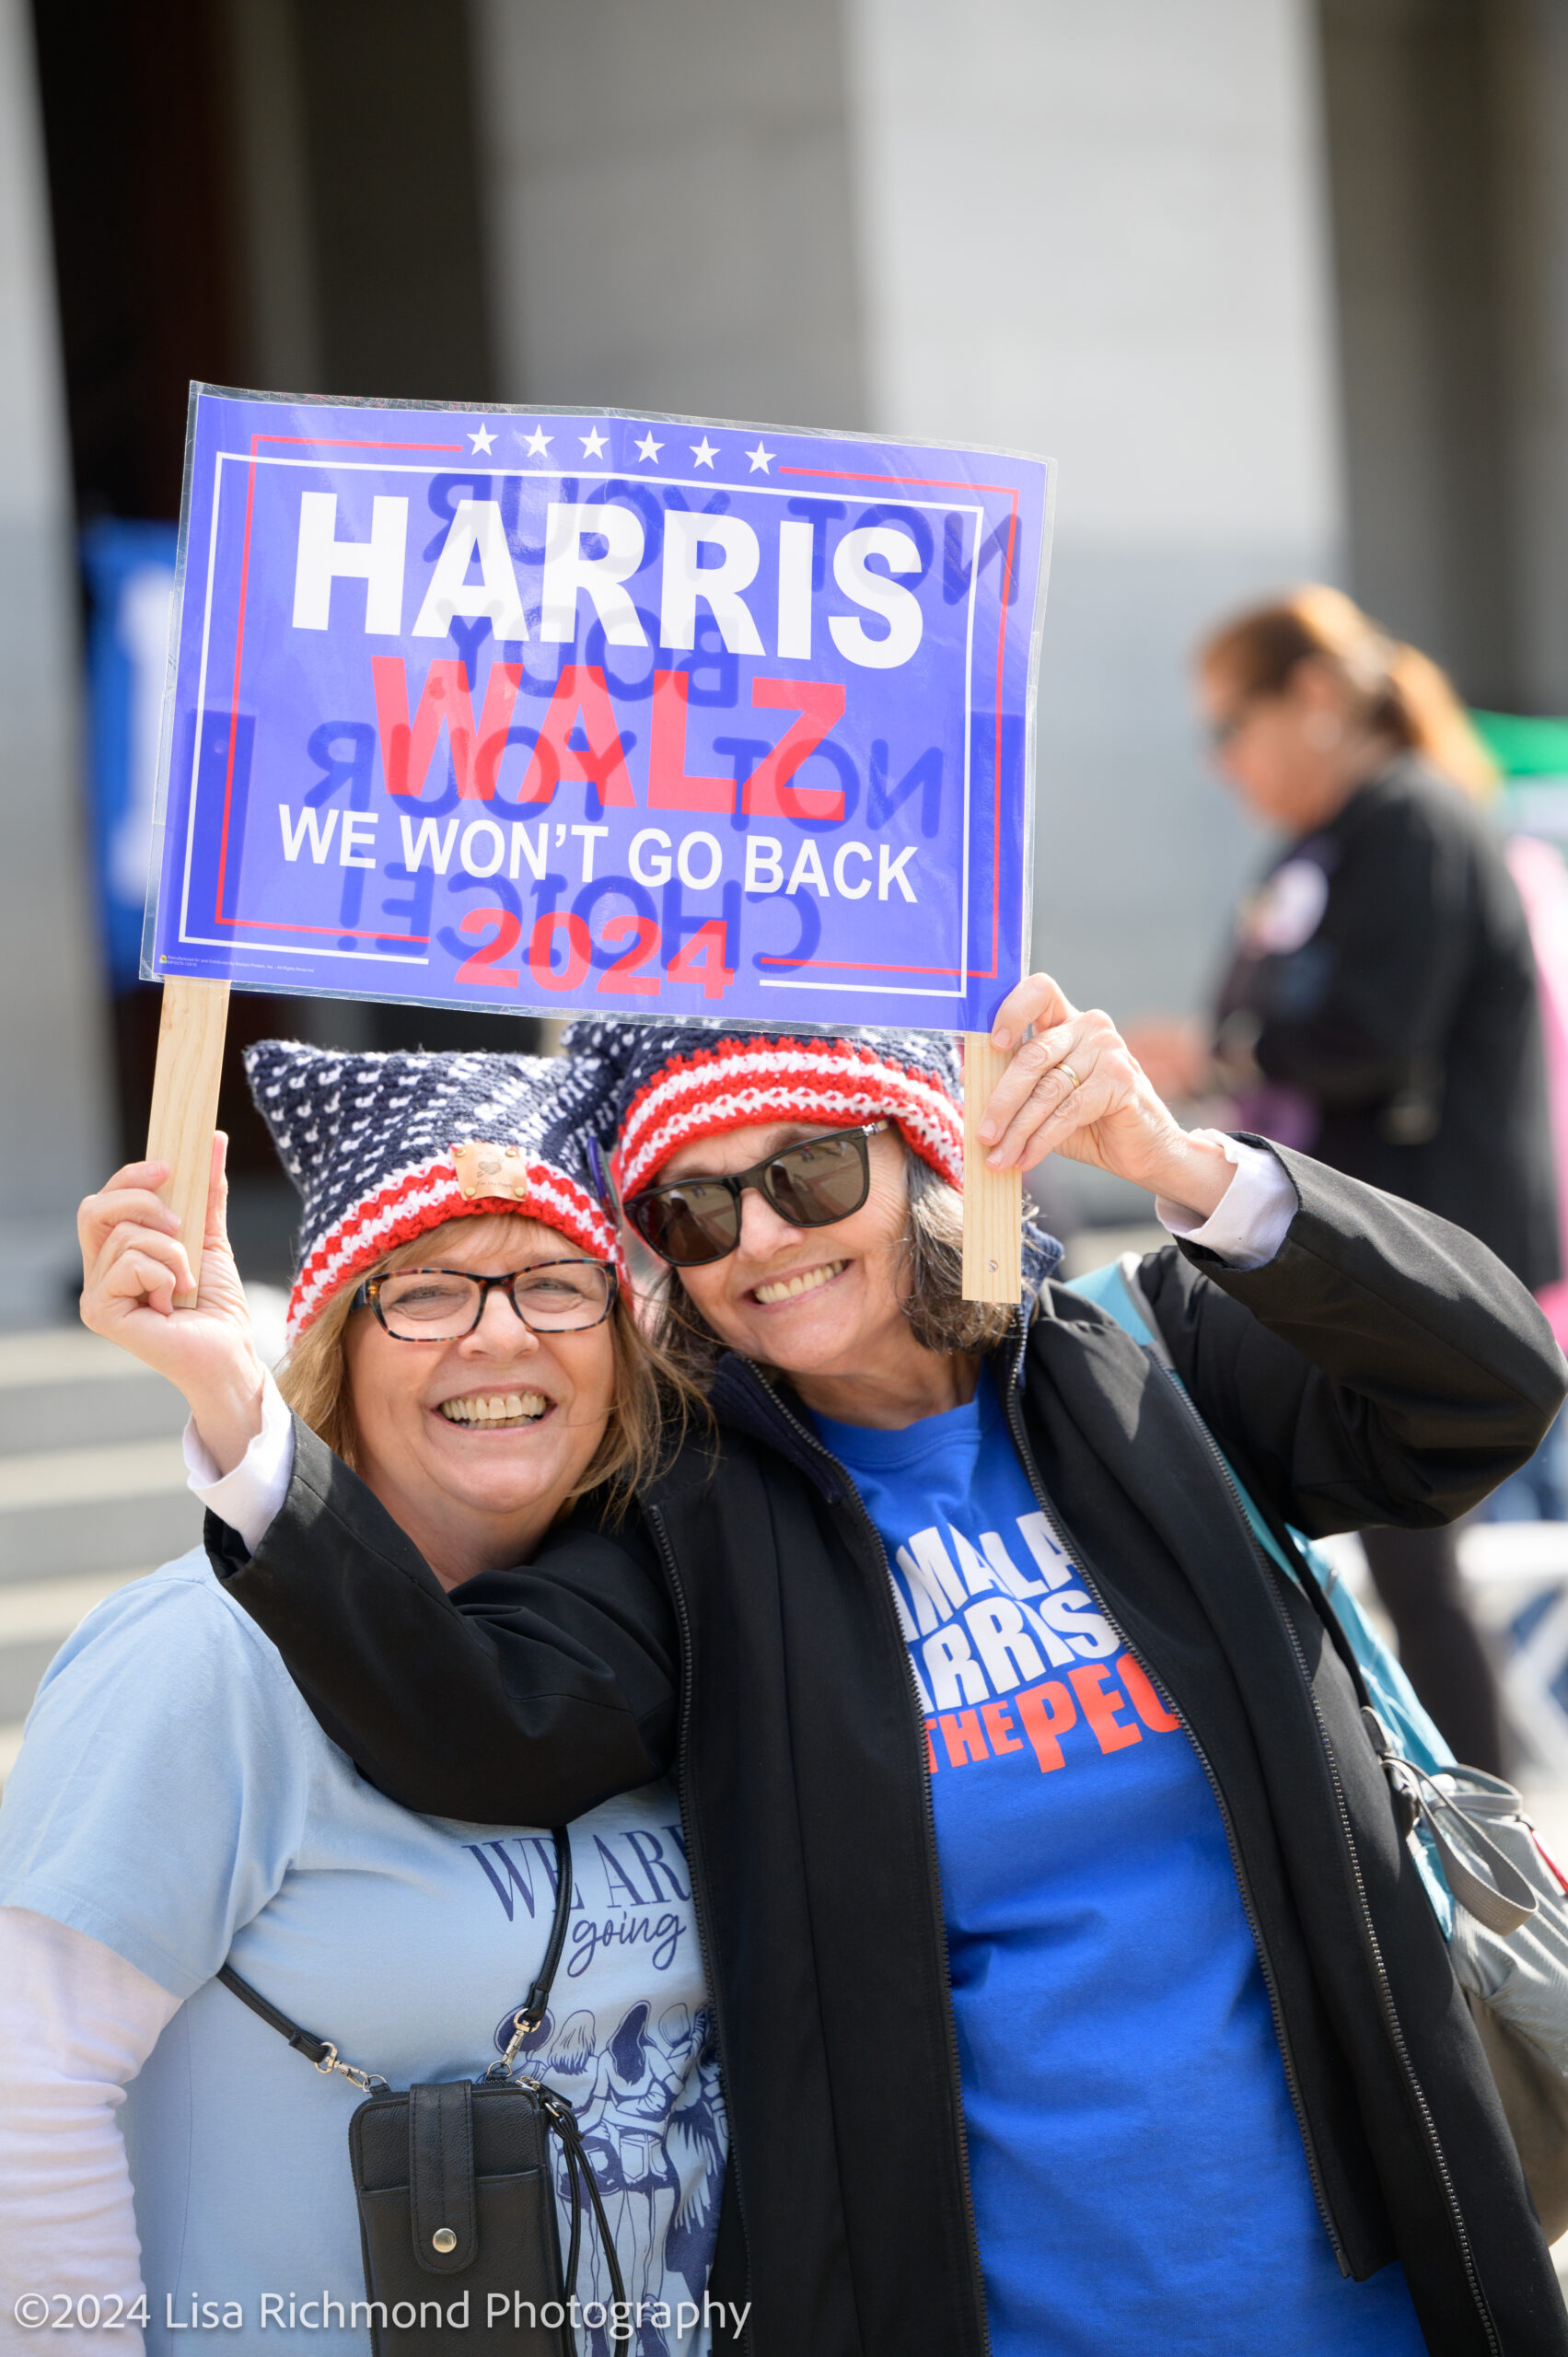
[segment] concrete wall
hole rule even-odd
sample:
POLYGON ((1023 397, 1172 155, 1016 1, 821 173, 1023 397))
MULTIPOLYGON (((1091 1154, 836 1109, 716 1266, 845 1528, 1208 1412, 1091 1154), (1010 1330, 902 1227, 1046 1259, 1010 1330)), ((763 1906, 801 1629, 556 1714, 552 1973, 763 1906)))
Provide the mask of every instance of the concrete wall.
POLYGON ((0 0, 0 822, 6 851, 0 865, 0 1243, 7 1275, 0 1295, 0 1324, 22 1325, 55 1310, 74 1258, 74 1209, 78 1196, 108 1173, 109 1117, 97 930, 88 905, 79 786, 77 645, 72 555, 73 527, 29 16, 24 0, 0 0))
POLYGON ((493 330, 502 396, 515 401, 638 407, 739 419, 854 428, 864 422, 862 349, 846 144, 840 13, 834 0, 474 0, 471 18, 480 108, 488 134, 493 330))
MULTIPOLYGON (((1345 412, 1353 589, 1372 612, 1449 666, 1466 693, 1481 702, 1511 702, 1516 694, 1515 586, 1507 473, 1507 345, 1501 264, 1504 233, 1497 115, 1498 37, 1509 0, 1323 0, 1322 23, 1345 412)), ((1518 142, 1523 122, 1508 126, 1508 144, 1518 142)))
POLYGON ((1074 995, 1130 1013, 1201 999, 1237 890, 1257 847, 1200 759, 1184 677, 1188 646, 1217 609, 1339 563, 1340 505, 1315 61, 1305 0, 970 0, 959 19, 941 0, 846 0, 871 424, 1045 451, 1061 464, 1057 534, 1041 676, 1037 951, 1074 995))
POLYGON ((565 11, 535 0, 473 0, 474 47, 488 131, 494 332, 504 389, 516 399, 624 404, 996 442, 1051 453, 1062 463, 1058 534, 1041 686, 1038 949, 1074 993, 1125 1013, 1202 999, 1236 891, 1258 848, 1200 760, 1183 673, 1189 644, 1217 609, 1339 563, 1340 509, 1315 51, 1307 0, 805 0, 784 11, 750 0, 590 0, 565 11))
POLYGON ((1354 589, 1374 612, 1439 657, 1471 701, 1509 709, 1568 713, 1568 16, 1560 0, 1323 0, 1326 110, 1332 185, 1354 589))
POLYGON ((240 307, 246 383, 261 390, 317 391, 326 390, 320 327, 313 196, 303 89, 304 74, 296 0, 222 0, 234 137, 231 158, 243 292, 240 307))

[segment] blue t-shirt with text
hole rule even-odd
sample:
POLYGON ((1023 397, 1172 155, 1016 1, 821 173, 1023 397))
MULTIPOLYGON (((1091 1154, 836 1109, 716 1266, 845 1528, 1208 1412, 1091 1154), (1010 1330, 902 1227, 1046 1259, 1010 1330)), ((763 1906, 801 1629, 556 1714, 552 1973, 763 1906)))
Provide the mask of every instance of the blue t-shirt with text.
POLYGON ((925 1719, 974 2202, 995 2357, 1419 2357, 1425 2345, 1397 2264, 1363 2284, 1342 2278, 1317 2207, 1220 1811, 1192 1745, 1101 1614, 1051 1535, 1013 1446, 993 1384, 983 1377, 974 1402, 893 1432, 815 1419, 824 1444, 849 1468, 885 1544, 925 1719))

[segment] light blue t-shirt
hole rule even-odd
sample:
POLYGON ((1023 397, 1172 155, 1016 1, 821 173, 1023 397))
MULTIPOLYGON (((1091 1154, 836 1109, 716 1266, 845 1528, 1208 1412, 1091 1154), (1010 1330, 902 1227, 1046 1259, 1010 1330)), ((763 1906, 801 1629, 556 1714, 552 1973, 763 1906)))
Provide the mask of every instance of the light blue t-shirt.
POLYGON ((1421 2357, 1425 2345, 1398 2265, 1360 2284, 1342 2278, 1316 2206, 1253 1944, 1214 1795, 1191 1742, 1102 1617, 1054 1542, 1017 1457, 992 1383, 983 1377, 974 1402, 892 1433, 815 1419, 823 1442, 850 1469, 888 1550, 897 1604, 924 1707, 975 2210, 994 2354, 1001 2357, 1421 2357))
MULTIPOLYGON (((127 2096, 123 2115, 149 2306, 148 2351, 182 2353, 255 2347, 334 2357, 369 2351, 347 2307, 366 2295, 346 2131, 360 2094, 343 2078, 322 2076, 212 1977, 225 1959, 285 2013, 393 2085, 480 2074, 497 2055, 542 1956, 554 1903, 554 1849, 548 1831, 468 1826, 404 1811, 363 1781, 308 1711, 273 1643, 225 1594, 200 1550, 116 1594, 88 1616, 47 1672, 0 1813, 0 1902, 32 1910, 91 1935, 183 2001, 127 2096), (192 2301, 240 2304, 241 2330, 190 2328, 192 2301)), ((644 2305, 633 2357, 698 2357, 710 2337, 691 2316, 703 2300, 723 2182, 726 2131, 678 1807, 663 1781, 609 1803, 572 1826, 575 1907, 546 2023, 528 2051, 528 2066, 574 2102, 615 2237, 628 2300, 644 2305)), ((587 2303, 610 2295, 592 2220, 586 2217, 577 2293, 587 2303)), ((579 2346, 605 2357, 605 2335, 585 2332, 579 2346)))

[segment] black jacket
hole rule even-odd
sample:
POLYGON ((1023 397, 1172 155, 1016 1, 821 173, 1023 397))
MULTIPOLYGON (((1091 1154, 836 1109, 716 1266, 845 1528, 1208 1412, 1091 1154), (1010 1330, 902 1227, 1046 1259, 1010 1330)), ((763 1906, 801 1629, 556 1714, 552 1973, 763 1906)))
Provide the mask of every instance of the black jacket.
MULTIPOLYGON (((371 1496, 302 1429, 290 1497, 254 1558, 215 1521, 208 1543, 231 1592, 276 1641, 318 1718, 379 1786, 413 1807, 480 1821, 551 1823, 676 1764, 733 2136, 714 2292, 754 2303, 747 2346, 766 2357, 982 2357, 987 2336, 967 2170, 923 1736, 881 1545, 846 1477, 754 1366, 727 1359, 714 1388, 722 1451, 684 1450, 619 1533, 580 1510, 526 1568, 485 1574, 447 1597, 371 1496)), ((1563 2305, 1484 2061, 1359 1715, 1357 1683, 1309 1578, 1301 1593, 1258 1550, 1209 1443, 1153 1358, 1074 1293, 1051 1287, 1017 1345, 991 1362, 1020 1452, 1106 1612, 1185 1721, 1225 1815, 1325 2228, 1353 2276, 1402 2258, 1429 2346, 1447 2357, 1565 2357, 1563 2305)), ((1372 1523, 1436 1524, 1464 1510, 1530 1454, 1562 1397, 1563 1363, 1530 1298, 1470 1236, 1299 1157, 1285 1155, 1302 1203, 1276 1260, 1246 1275, 1170 1247, 1143 1262, 1143 1279, 1178 1369, 1220 1444, 1271 1518, 1319 1533, 1372 1523)))
POLYGON ((1534 960, 1522 906, 1495 837, 1469 801, 1432 769, 1407 756, 1360 788, 1330 823, 1284 851, 1262 888, 1262 900, 1285 867, 1315 867, 1327 884, 1320 919, 1300 946, 1268 953, 1247 935, 1224 985, 1217 1012, 1222 1040, 1237 1029, 1267 1080, 1297 1091, 1318 1109, 1313 1154, 1332 1167, 1433 1210, 1482 1238, 1533 1291, 1560 1275, 1559 1224, 1534 960))

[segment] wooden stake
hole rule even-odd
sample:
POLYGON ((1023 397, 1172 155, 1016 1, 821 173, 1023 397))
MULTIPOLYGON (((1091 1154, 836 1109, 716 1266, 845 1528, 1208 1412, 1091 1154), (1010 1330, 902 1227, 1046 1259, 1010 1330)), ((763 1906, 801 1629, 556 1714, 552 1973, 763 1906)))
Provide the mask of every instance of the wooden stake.
MULTIPOLYGON (((230 985, 226 982, 173 979, 165 981, 146 1157, 169 1163, 172 1172, 159 1194, 180 1219, 180 1234, 198 1288, 230 985)), ((176 1292, 173 1302, 177 1307, 194 1307, 196 1293, 176 1292)))
POLYGON ((1022 1173, 1016 1168, 997 1172, 986 1167, 986 1148, 976 1134, 987 1102, 1011 1057, 993 1048, 988 1033, 962 1034, 965 1134, 965 1179, 963 1229, 963 1298, 975 1302, 1017 1303, 1022 1295, 1022 1173))

